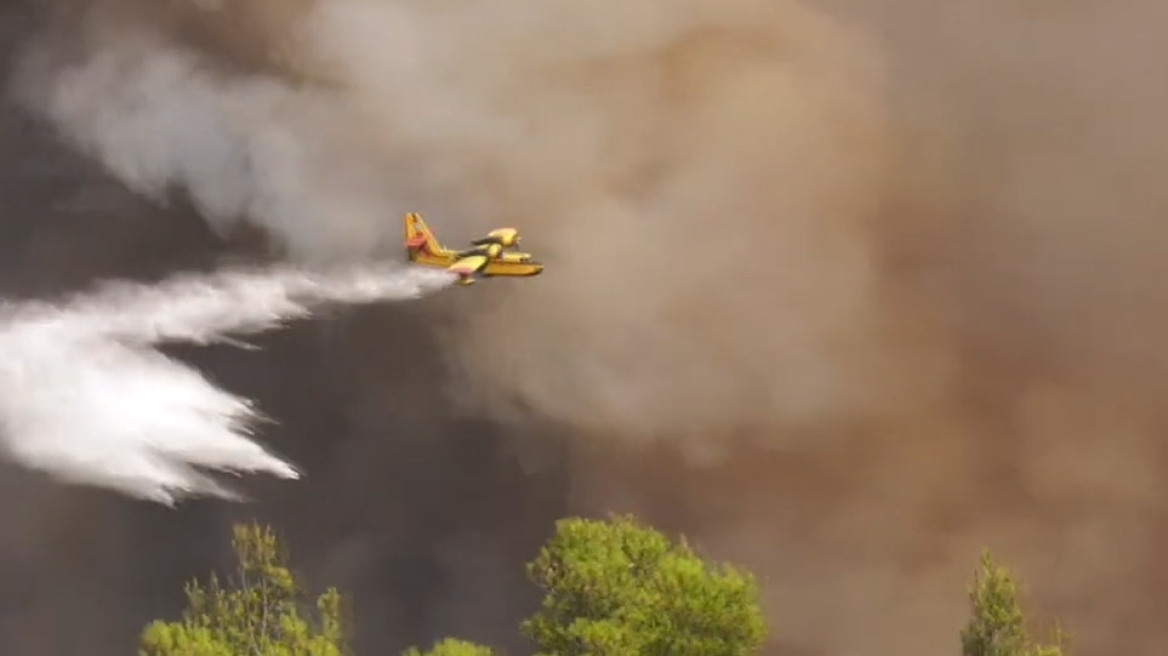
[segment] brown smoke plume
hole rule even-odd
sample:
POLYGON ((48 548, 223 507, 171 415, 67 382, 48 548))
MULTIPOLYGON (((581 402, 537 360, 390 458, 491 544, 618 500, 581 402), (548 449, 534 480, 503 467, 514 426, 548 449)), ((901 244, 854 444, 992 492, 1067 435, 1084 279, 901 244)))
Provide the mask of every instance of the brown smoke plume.
POLYGON ((966 576, 981 545, 996 547, 1033 582, 1040 610, 1060 612, 1085 653, 1152 653, 1166 637, 1151 609, 1165 589, 1155 557, 1163 542, 1158 398, 1164 363, 1161 275, 1158 173, 1168 161, 1168 132, 1157 128, 1167 99, 1147 70, 1166 47, 1152 36, 1168 10, 1140 1, 1040 10, 995 1, 970 10, 902 0, 817 6, 756 0, 689 1, 361 3, 149 3, 91 2, 75 53, 52 46, 27 61, 23 97, 130 185, 153 194, 180 183, 216 226, 254 221, 296 258, 356 257, 396 249, 401 212, 422 210, 445 241, 458 242, 501 222, 518 226, 549 269, 536 280, 483 285, 441 308, 467 317, 448 340, 472 402, 523 429, 534 419, 561 422, 577 433, 573 497, 577 509, 630 508, 696 537, 718 556, 738 558, 763 574, 779 654, 930 653, 955 648, 966 576))
POLYGON ((114 3, 90 18, 82 58, 54 71, 43 50, 27 64, 24 91, 71 138, 139 190, 157 194, 176 184, 185 187, 213 221, 255 220, 297 256, 352 256, 397 246, 397 214, 408 208, 382 180, 415 180, 423 207, 431 194, 448 196, 431 220, 450 240, 464 238, 496 221, 518 222, 554 271, 526 294, 500 298, 461 342, 471 373, 485 375, 483 389, 499 389, 552 418, 629 437, 712 433, 740 425, 808 427, 887 404, 874 381, 889 373, 877 303, 877 266, 868 224, 881 205, 890 155, 879 89, 879 64, 841 27, 796 5, 749 1, 715 7, 702 3, 648 3, 619 23, 608 22, 604 6, 451 3, 439 6, 318 2, 297 22, 297 63, 337 82, 327 87, 297 87, 279 78, 233 77, 165 31, 114 3))

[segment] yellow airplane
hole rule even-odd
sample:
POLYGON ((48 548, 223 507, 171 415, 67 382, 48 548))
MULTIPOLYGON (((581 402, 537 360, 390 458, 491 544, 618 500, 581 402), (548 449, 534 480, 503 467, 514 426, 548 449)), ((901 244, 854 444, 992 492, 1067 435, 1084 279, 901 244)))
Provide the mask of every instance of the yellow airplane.
POLYGON ((545 266, 527 253, 504 250, 519 244, 521 238, 515 228, 500 228, 490 231, 485 237, 472 241, 473 248, 462 251, 455 251, 442 247, 418 213, 406 213, 404 217, 404 238, 409 260, 416 264, 445 269, 459 276, 458 285, 472 285, 476 278, 504 276, 526 277, 540 274, 545 266))

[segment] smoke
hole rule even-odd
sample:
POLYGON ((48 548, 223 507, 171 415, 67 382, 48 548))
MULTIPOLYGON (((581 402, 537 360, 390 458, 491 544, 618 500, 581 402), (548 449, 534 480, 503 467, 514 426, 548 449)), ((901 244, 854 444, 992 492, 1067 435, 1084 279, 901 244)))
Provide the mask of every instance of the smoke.
MULTIPOLYGON (((164 200, 174 186, 184 190, 224 234, 249 221, 298 260, 350 260, 400 248, 397 220, 404 211, 421 211, 444 242, 457 243, 490 227, 511 223, 525 234, 525 243, 549 268, 533 281, 480 285, 461 298, 453 332, 413 327, 429 359, 436 334, 460 368, 462 385, 447 386, 411 359, 375 349, 385 325, 343 344, 342 365, 359 370, 360 401, 340 401, 309 420, 338 422, 366 438, 341 448, 332 485, 316 488, 315 518, 340 512, 357 526, 319 539, 311 558, 326 574, 343 573, 369 608, 449 608, 484 593, 443 580, 440 572, 400 593, 401 577, 377 583, 361 567, 381 572, 388 554, 495 580, 481 569, 518 567, 490 530, 441 532, 432 506, 456 516, 445 487, 413 469, 386 475, 386 453, 403 448, 437 470, 482 485, 469 494, 506 508, 528 498, 500 480, 509 466, 486 458, 464 467, 455 435, 431 426, 448 413, 451 386, 469 409, 505 421, 515 437, 563 425, 572 440, 570 505, 573 510, 640 509, 651 522, 688 533, 712 554, 747 563, 766 581, 767 608, 783 653, 936 653, 955 644, 963 587, 979 548, 996 549, 1032 583, 1037 610, 1057 612, 1075 635, 1080 653, 1158 653, 1166 635, 1155 609, 1166 590, 1158 555, 1163 545, 1163 199, 1164 101, 1146 64, 1162 58, 1164 5, 1132 0, 1107 5, 1037 8, 982 2, 976 11, 913 1, 86 3, 87 11, 66 18, 65 38, 42 40, 22 61, 21 98, 70 142, 134 188, 164 200), (442 486, 444 492, 388 511, 357 501, 442 486)), ((369 611, 368 644, 397 640, 423 610, 369 611)), ((480 609, 433 610, 434 631, 457 632, 442 621, 480 609)), ((520 595, 480 602, 519 613, 520 595)), ((538 524, 522 510, 498 510, 496 518, 538 524)))
POLYGON ((34 50, 21 73, 21 90, 45 103, 47 116, 66 127, 66 135, 84 152, 96 154, 129 188, 160 201, 175 187, 186 188, 199 211, 223 234, 229 234, 244 217, 260 222, 278 237, 295 236, 280 242, 302 260, 340 254, 350 256, 368 255, 384 244, 386 221, 383 175, 378 162, 347 161, 327 148, 346 149, 358 133, 337 131, 341 144, 325 135, 322 147, 312 132, 351 124, 354 118, 324 92, 298 91, 272 79, 226 79, 212 75, 192 52, 160 48, 146 39, 128 37, 114 48, 100 51, 78 67, 66 67, 47 89, 39 89, 52 50, 34 50))
POLYGON ((551 268, 551 279, 499 300, 500 310, 479 316, 456 348, 479 389, 499 392, 493 407, 507 410, 509 400, 584 429, 645 438, 724 431, 729 424, 807 426, 867 411, 888 400, 872 391, 889 364, 881 354, 880 313, 873 305, 876 263, 865 225, 879 206, 890 155, 876 57, 846 29, 798 4, 747 1, 716 8, 704 3, 648 3, 614 27, 599 7, 503 5, 324 2, 298 9, 291 36, 299 69, 318 71, 332 84, 296 83, 278 75, 232 76, 165 31, 98 8, 81 47, 87 54, 63 65, 50 48, 26 59, 22 92, 73 144, 94 155, 131 187, 157 196, 174 184, 184 188, 214 224, 252 220, 297 258, 361 257, 397 245, 393 209, 424 209, 448 242, 467 237, 497 221, 517 223, 551 268), (408 184, 421 201, 408 207, 394 193, 408 184))
POLYGON ((242 498, 199 469, 265 473, 288 479, 300 478, 298 471, 248 438, 248 430, 260 417, 248 399, 221 390, 196 371, 151 348, 165 342, 209 343, 225 339, 227 334, 257 333, 308 315, 311 307, 327 303, 353 303, 409 299, 450 282, 443 272, 405 272, 393 267, 358 269, 318 276, 293 269, 180 276, 153 286, 113 282, 100 291, 58 304, 34 303, 11 305, 0 319, 0 348, 6 354, 0 366, 0 422, 6 455, 25 466, 41 470, 64 482, 102 486, 136 497, 171 505, 184 496, 211 495, 233 500, 242 498))

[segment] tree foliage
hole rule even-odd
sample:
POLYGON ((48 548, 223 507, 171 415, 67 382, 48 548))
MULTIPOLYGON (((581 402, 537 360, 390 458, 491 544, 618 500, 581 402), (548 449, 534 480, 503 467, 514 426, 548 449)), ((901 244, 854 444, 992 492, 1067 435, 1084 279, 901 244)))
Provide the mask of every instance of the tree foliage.
POLYGON ((140 638, 139 656, 341 656, 346 653, 341 618, 341 597, 335 589, 329 589, 315 600, 315 618, 285 562, 277 537, 271 529, 252 524, 234 527, 233 546, 238 562, 236 576, 223 585, 213 573, 205 587, 196 581, 189 582, 185 588, 188 606, 179 621, 155 621, 145 628, 140 638))
POLYGON ((961 633, 962 651, 963 656, 1062 656, 1066 636, 1056 628, 1052 644, 1042 645, 1034 642, 1027 631, 1025 617, 1018 599, 1018 586, 1009 570, 996 564, 988 551, 983 551, 980 559, 979 568, 969 589, 972 616, 961 633))
POLYGON ((460 640, 448 638, 437 643, 428 651, 422 652, 415 647, 403 652, 402 656, 493 656, 492 650, 486 647, 460 640))
MULTIPOLYGON (((538 656, 746 656, 759 652, 766 633, 753 576, 730 566, 711 564, 698 557, 683 539, 675 543, 659 532, 637 524, 630 516, 613 516, 607 521, 571 518, 558 521, 554 534, 527 567, 529 577, 545 594, 540 609, 522 623, 521 631, 536 643, 538 656)), ((348 654, 341 618, 341 595, 331 587, 312 604, 295 581, 274 531, 254 524, 235 526, 232 544, 238 561, 235 575, 222 584, 213 573, 205 586, 194 580, 186 585, 187 607, 178 621, 153 621, 140 634, 139 656, 344 656, 348 654)), ((1056 628, 1051 644, 1037 644, 1029 635, 1014 576, 983 551, 969 591, 971 615, 960 636, 963 656, 1063 656, 1067 637, 1056 628)), ((428 651, 410 647, 401 656, 495 656, 490 648, 449 637, 433 644, 428 651)))
POLYGON ((558 521, 555 534, 528 566, 528 575, 546 594, 540 610, 522 624, 522 631, 539 646, 541 656, 596 656, 636 654, 646 656, 742 656, 757 652, 766 634, 757 598, 758 592, 753 576, 729 566, 711 566, 695 555, 684 540, 676 544, 655 530, 640 526, 627 516, 614 516, 608 522, 576 518, 558 521))

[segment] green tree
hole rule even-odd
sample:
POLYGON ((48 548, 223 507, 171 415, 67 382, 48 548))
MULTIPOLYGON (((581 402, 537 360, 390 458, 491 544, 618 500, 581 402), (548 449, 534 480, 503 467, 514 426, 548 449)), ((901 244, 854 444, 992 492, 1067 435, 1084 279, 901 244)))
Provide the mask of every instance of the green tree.
POLYGON ((277 535, 270 529, 253 524, 234 526, 233 545, 238 562, 236 576, 224 586, 213 573, 206 588, 194 580, 185 587, 188 606, 180 620, 171 622, 158 620, 148 625, 140 636, 139 656, 341 656, 346 653, 341 617, 341 596, 332 587, 315 600, 316 620, 311 619, 311 611, 285 562, 277 535))
POLYGON ((614 516, 607 521, 572 518, 557 522, 555 534, 528 566, 529 577, 546 593, 540 610, 522 623, 522 632, 540 647, 540 656, 743 656, 757 652, 767 634, 758 602, 758 591, 753 577, 728 565, 712 566, 696 556, 683 539, 675 544, 658 531, 640 526, 629 516, 614 516))
POLYGON ((422 652, 416 647, 406 650, 401 656, 494 656, 491 649, 468 642, 455 639, 448 638, 436 643, 428 652, 422 652))
POLYGON ((963 656, 1062 656, 1067 637, 1056 627, 1052 644, 1043 645, 1033 642, 1027 630, 1025 616, 1018 600, 1018 586, 1011 572, 996 564, 987 550, 982 552, 978 570, 969 589, 971 608, 971 618, 961 633, 962 649, 963 656))

